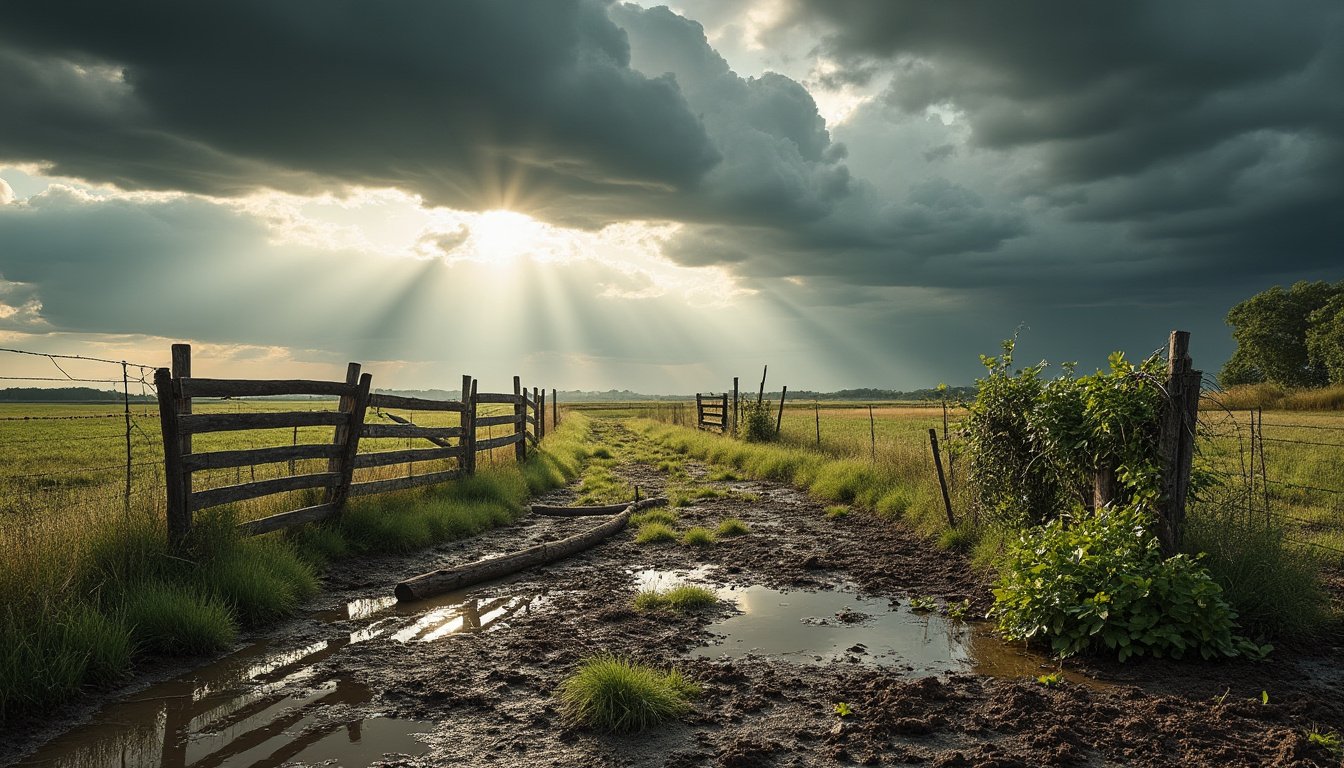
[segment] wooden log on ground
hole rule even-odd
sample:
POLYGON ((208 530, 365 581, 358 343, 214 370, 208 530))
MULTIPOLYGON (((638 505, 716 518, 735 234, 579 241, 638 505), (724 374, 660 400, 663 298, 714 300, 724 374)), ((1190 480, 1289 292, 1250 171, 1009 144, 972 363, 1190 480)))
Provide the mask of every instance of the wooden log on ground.
POLYGON ((535 504, 531 506, 531 513, 539 515, 561 517, 592 516, 616 514, 622 512, 631 502, 623 502, 618 504, 589 506, 559 506, 535 504))
POLYGON ((667 498, 655 498, 629 504, 621 513, 585 532, 554 542, 550 542, 507 555, 484 559, 458 567, 438 570, 409 579, 396 585, 395 594, 398 600, 404 602, 423 599, 513 574, 528 568, 552 563, 589 548, 622 530, 632 514, 640 510, 667 504, 667 498))

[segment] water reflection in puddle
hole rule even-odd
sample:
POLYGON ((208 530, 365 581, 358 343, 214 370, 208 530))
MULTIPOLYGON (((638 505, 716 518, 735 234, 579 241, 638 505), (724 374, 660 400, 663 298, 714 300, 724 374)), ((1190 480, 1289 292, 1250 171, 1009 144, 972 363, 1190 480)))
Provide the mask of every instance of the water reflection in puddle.
POLYGON ((18 765, 69 768, 136 768, 153 766, 164 768, 266 767, 298 762, 364 767, 388 754, 421 755, 428 747, 414 737, 431 729, 430 722, 358 715, 360 707, 374 700, 366 686, 318 666, 343 649, 382 636, 404 643, 436 641, 455 633, 485 631, 507 626, 507 619, 541 607, 548 599, 540 595, 518 596, 471 595, 461 591, 421 603, 399 604, 391 597, 374 597, 351 601, 339 609, 315 614, 313 618, 330 623, 352 622, 348 632, 297 648, 281 649, 263 641, 178 678, 148 688, 132 698, 106 706, 92 721, 53 740, 18 765))
MULTIPOLYGON (((735 604, 737 612, 708 626, 715 639, 709 644, 692 650, 691 656, 701 658, 773 657, 806 664, 844 663, 874 666, 896 666, 917 674, 941 674, 963 672, 1002 677, 1034 677, 1059 668, 1051 659, 998 639, 985 623, 954 620, 934 611, 917 611, 905 604, 894 605, 887 599, 863 598, 846 591, 781 591, 757 585, 744 588, 725 587, 717 590, 720 597, 735 604)), ((658 589, 676 585, 687 572, 666 572, 658 589)), ((1104 684, 1066 670, 1062 676, 1071 681, 1098 687, 1104 684)), ((653 584, 654 576, 644 575, 645 582, 653 584)))
POLYGON ((383 717, 359 717, 351 707, 372 701, 367 687, 338 675, 320 676, 314 665, 345 647, 381 634, 374 626, 336 640, 319 642, 294 651, 274 652, 261 643, 182 677, 147 688, 132 698, 107 706, 89 723, 49 743, 18 765, 70 768, 158 766, 162 768, 272 766, 298 761, 308 763, 335 760, 342 766, 366 766, 388 753, 422 755, 428 748, 413 736, 430 730, 430 723, 383 717))

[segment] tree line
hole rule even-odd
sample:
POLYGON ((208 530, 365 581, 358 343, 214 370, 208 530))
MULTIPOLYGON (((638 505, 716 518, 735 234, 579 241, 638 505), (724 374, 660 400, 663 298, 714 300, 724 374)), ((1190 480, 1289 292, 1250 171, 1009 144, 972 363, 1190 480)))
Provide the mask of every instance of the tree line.
POLYGON ((1344 385, 1344 282, 1301 281, 1286 289, 1276 285, 1233 306, 1225 319, 1232 328, 1237 348, 1218 376, 1224 387, 1246 384, 1271 383, 1290 388, 1302 388, 1344 385))

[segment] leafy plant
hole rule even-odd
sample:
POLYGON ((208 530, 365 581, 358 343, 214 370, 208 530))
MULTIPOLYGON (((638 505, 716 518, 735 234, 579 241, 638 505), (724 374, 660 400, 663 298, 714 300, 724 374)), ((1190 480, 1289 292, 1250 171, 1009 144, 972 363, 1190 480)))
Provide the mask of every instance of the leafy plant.
POLYGON ((1344 757, 1344 745, 1338 732, 1334 731, 1323 732, 1314 727, 1305 734, 1310 745, 1319 747, 1335 758, 1344 757))
POLYGON ((1048 688, 1057 686, 1065 682, 1062 674, 1056 672, 1041 675, 1036 678, 1036 682, 1041 685, 1048 688))
POLYGON ((956 621, 963 620, 970 608, 970 599, 963 599, 962 601, 954 603, 946 603, 944 609, 946 616, 950 619, 956 621))
POLYGON ((763 400, 755 401, 748 399, 742 403, 742 421, 743 437, 750 442, 767 442, 775 439, 776 435, 772 416, 769 404, 763 400))
POLYGON ((833 713, 842 718, 848 717, 853 715, 854 711, 851 705, 845 702, 839 702, 833 705, 833 713))
POLYGON ((1010 550, 995 593, 995 602, 990 615, 997 620, 1000 631, 1012 639, 1048 641, 1054 653, 1062 657, 1090 650, 1108 649, 1122 661, 1136 655, 1181 657, 1191 651, 1205 658, 1246 656, 1259 657, 1270 651, 1234 633, 1236 614, 1223 598, 1221 589, 1195 559, 1182 555, 1163 560, 1147 515, 1130 505, 1110 508, 1072 520, 1055 520, 1023 534, 1010 550))
POLYGON ((928 612, 935 611, 938 606, 936 599, 930 596, 915 596, 910 599, 910 606, 913 612, 928 612))

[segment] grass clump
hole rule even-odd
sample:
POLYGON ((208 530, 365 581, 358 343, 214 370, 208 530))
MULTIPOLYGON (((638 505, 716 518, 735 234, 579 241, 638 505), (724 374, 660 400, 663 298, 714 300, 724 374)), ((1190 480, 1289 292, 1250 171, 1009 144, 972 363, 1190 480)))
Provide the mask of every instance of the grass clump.
POLYGON ((639 610, 652 610, 667 608, 680 612, 689 612, 706 609, 717 605, 718 597, 711 589, 693 585, 680 585, 664 591, 654 590, 643 590, 635 596, 634 605, 639 610))
POLYGON ((220 650, 229 647, 237 637, 237 628, 227 604, 218 597, 184 585, 159 583, 146 585, 126 595, 121 602, 122 614, 137 648, 156 653, 169 654, 197 654, 220 650))
POLYGON ((669 509, 663 508, 655 508, 642 512, 633 514, 630 518, 630 523, 638 527, 642 527, 647 524, 654 523, 661 523, 668 526, 674 525, 677 520, 677 516, 675 512, 669 509))
POLYGON ((717 538, 714 532, 707 528, 698 526, 689 529, 683 534, 682 543, 688 546, 703 547, 710 546, 717 543, 717 538))
POLYGON ((825 508, 825 513, 827 517, 833 519, 846 517, 850 514, 851 508, 846 505, 830 505, 825 508))
POLYGON ((731 537, 740 536, 748 534, 750 530, 746 523, 737 518, 726 518, 719 523, 714 533, 719 537, 731 537))
POLYGON ((690 710, 690 700, 700 689, 676 671, 663 671, 635 664, 626 659, 605 654, 585 660, 578 671, 561 684, 559 695, 565 716, 574 722, 601 730, 621 733, 642 731, 683 715, 690 710))
POLYGON ((666 524, 658 522, 651 522, 639 527, 635 537, 636 543, 641 544, 657 543, 676 540, 677 536, 674 530, 666 524))
POLYGON ((1200 561, 1223 590, 1223 595, 1236 611, 1242 626, 1255 635, 1288 638, 1310 637, 1318 631, 1327 619, 1327 600, 1319 581, 1320 562, 1317 553, 1289 543, 1283 524, 1237 510, 1230 504, 1200 504, 1187 519, 1184 544, 1188 552, 1204 553, 1200 561))

